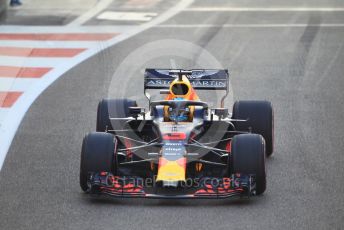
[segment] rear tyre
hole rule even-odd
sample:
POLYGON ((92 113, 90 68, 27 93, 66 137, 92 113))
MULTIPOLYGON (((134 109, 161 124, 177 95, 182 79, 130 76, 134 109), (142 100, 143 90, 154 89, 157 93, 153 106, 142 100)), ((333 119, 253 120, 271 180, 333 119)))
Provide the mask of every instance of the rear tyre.
POLYGON ((114 130, 121 127, 117 127, 124 121, 112 121, 108 118, 110 117, 115 118, 125 118, 130 116, 129 109, 129 107, 136 107, 137 105, 136 101, 131 100, 127 99, 104 99, 99 102, 98 106, 97 115, 97 122, 96 131, 99 132, 104 132, 107 130, 114 130))
POLYGON ((256 194, 259 195, 263 193, 266 189, 266 179, 265 156, 265 143, 264 139, 261 135, 257 134, 241 134, 233 137, 231 144, 231 152, 229 160, 229 164, 230 174, 240 173, 241 174, 256 174, 256 194))
POLYGON ((89 173, 94 172, 110 172, 116 175, 117 168, 117 164, 115 155, 115 151, 117 146, 117 142, 112 134, 106 133, 93 132, 86 135, 83 140, 82 148, 81 152, 80 171, 80 185, 82 190, 86 192, 89 188, 89 185, 87 183, 89 173))
POLYGON ((273 153, 274 147, 274 117, 273 108, 271 102, 265 101, 236 101, 233 107, 233 113, 232 118, 234 119, 249 120, 245 122, 238 121, 233 123, 237 131, 250 131, 253 133, 261 134, 264 138, 266 143, 266 155, 269 156, 273 153))

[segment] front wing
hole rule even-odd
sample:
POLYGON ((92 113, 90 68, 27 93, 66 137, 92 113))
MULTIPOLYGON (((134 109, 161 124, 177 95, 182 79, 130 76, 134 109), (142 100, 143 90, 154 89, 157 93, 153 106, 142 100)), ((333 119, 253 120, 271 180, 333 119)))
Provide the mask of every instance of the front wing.
POLYGON ((114 197, 131 198, 145 198, 168 199, 202 199, 200 198, 210 199, 227 198, 235 196, 248 196, 255 195, 256 186, 255 185, 255 175, 240 175, 238 174, 223 178, 207 177, 193 179, 193 181, 197 180, 197 183, 194 182, 193 186, 186 183, 174 188, 163 188, 153 181, 150 185, 145 184, 145 179, 137 177, 121 177, 112 175, 111 173, 102 172, 100 173, 95 173, 90 175, 89 182, 90 188, 88 192, 91 194, 102 194, 114 197))

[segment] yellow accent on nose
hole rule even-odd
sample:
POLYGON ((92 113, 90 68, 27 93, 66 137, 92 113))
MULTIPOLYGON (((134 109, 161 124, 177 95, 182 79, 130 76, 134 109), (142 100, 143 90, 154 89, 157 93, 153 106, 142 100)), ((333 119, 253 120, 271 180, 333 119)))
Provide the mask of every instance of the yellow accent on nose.
POLYGON ((185 179, 186 169, 178 164, 176 161, 168 161, 158 169, 157 181, 185 181, 185 179))

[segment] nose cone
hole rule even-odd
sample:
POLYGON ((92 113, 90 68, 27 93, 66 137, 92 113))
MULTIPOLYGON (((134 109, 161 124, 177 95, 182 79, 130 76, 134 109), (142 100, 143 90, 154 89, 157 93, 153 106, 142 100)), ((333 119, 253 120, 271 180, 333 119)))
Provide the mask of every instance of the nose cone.
POLYGON ((176 183, 180 181, 185 181, 186 169, 186 160, 184 157, 180 158, 177 160, 167 160, 166 158, 162 157, 159 160, 159 166, 158 170, 157 181, 162 181, 164 185, 165 184, 172 184, 176 183))

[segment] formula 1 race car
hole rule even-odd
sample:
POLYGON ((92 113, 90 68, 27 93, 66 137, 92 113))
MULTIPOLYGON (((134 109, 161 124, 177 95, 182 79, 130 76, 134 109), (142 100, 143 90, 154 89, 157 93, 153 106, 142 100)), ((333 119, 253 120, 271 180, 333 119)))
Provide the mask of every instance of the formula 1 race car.
POLYGON ((272 105, 269 101, 235 101, 231 114, 224 106, 225 99, 229 91, 229 77, 228 70, 189 70, 145 69, 144 92, 149 102, 149 111, 142 107, 138 107, 135 101, 128 99, 104 99, 99 102, 97 114, 97 132, 88 133, 84 138, 82 146, 80 173, 80 185, 83 191, 92 194, 104 194, 116 197, 171 198, 225 198, 237 195, 242 196, 260 195, 266 190, 266 177, 265 158, 273 153, 274 137, 274 117, 272 105), (210 108, 209 104, 201 100, 198 95, 199 90, 206 90, 224 92, 220 108, 210 108), (165 95, 163 100, 153 100, 147 90, 155 91, 160 89, 160 94, 165 95))

